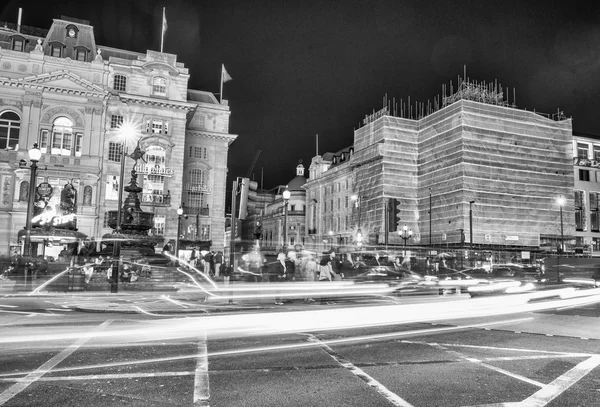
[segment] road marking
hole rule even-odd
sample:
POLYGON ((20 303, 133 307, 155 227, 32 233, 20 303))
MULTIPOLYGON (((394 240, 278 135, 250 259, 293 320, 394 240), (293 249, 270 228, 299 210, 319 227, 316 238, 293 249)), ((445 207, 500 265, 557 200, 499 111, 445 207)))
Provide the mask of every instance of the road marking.
POLYGON ((516 374, 506 370, 486 363, 478 359, 474 358, 470 358, 465 355, 461 353, 447 348, 437 343, 430 343, 429 346, 439 349, 457 356, 461 359, 466 360, 470 362, 505 375, 539 387, 544 387, 545 384, 528 378, 524 376, 516 374))
MULTIPOLYGON (((83 337, 50 359, 37 369, 26 376, 0 394, 0 406, 4 404, 18 394, 27 388, 31 384, 37 381, 44 375, 52 370, 57 365, 73 353, 88 341, 91 337, 83 337)), ((95 330, 97 331, 102 330, 112 322, 112 320, 108 320, 99 325, 95 330)))
POLYGON ((0 313, 20 314, 26 314, 28 318, 36 315, 49 316, 58 316, 55 314, 42 313, 23 311, 18 311, 4 310, 0 310, 0 313))
POLYGON ((392 392, 364 371, 337 353, 329 346, 311 334, 307 334, 308 337, 308 341, 315 343, 340 365, 365 382, 394 405, 400 407, 415 407, 403 399, 396 394, 392 392))
POLYGON ((14 305, 1 305, 0 303, 0 307, 15 308, 19 307, 18 306, 14 305))
POLYGON ((187 308, 189 307, 185 305, 179 301, 174 300, 169 297, 170 296, 163 295, 160 297, 174 304, 182 307, 183 308, 187 308))
POLYGON ((595 355, 580 363, 564 374, 543 387, 537 392, 522 402, 520 405, 530 407, 540 407, 545 406, 594 369, 600 365, 600 355, 595 355))
POLYGON ((196 368, 195 370, 193 404, 195 406, 201 406, 205 407, 209 406, 210 398, 208 362, 207 341, 206 330, 202 330, 201 338, 198 344, 198 356, 196 368))
MULTIPOLYGON (((37 380, 40 382, 67 381, 105 380, 124 379, 144 378, 161 377, 190 376, 195 375, 195 372, 155 372, 153 373, 149 372, 147 373, 137 373, 115 374, 84 375, 76 376, 64 376, 42 377, 37 380)), ((0 380, 0 382, 20 382, 26 378, 5 378, 0 380)))

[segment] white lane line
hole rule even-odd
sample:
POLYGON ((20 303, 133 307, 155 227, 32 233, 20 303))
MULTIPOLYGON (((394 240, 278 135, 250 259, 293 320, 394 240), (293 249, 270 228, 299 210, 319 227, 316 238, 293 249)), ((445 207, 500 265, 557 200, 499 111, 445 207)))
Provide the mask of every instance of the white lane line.
POLYGON ((452 354, 457 356, 462 359, 474 363, 478 365, 505 375, 513 378, 533 385, 539 387, 544 387, 545 384, 526 377, 518 374, 513 373, 504 369, 488 364, 480 360, 475 358, 471 358, 461 353, 447 348, 437 343, 429 343, 430 346, 452 354))
POLYGON ((30 317, 33 316, 37 315, 48 316, 54 317, 58 315, 55 314, 41 313, 34 312, 20 311, 0 310, 0 313, 20 314, 25 314, 30 317))
POLYGON ((207 341, 206 330, 203 330, 198 345, 198 355, 196 368, 195 370, 193 404, 196 407, 203 406, 209 406, 210 398, 208 362, 207 341))
MULTIPOLYGON (((46 362, 41 366, 13 385, 0 394, 0 406, 4 404, 25 389, 31 384, 35 382, 47 373, 51 371, 54 367, 65 359, 92 338, 90 336, 81 338, 59 353, 46 362)), ((94 330, 98 331, 101 330, 108 326, 113 320, 107 320, 100 325, 94 330)))
POLYGON ((365 382, 395 406, 400 407, 415 407, 403 399, 396 394, 392 392, 364 371, 336 353, 332 348, 311 334, 307 334, 309 342, 315 343, 340 365, 365 382))
POLYGON ((594 369, 600 365, 600 355, 595 355, 580 363, 564 374, 541 388, 540 390, 521 402, 521 406, 532 407, 541 407, 545 406, 594 369))
MULTIPOLYGON (((138 373, 116 374, 81 375, 81 376, 48 376, 39 378, 37 381, 42 382, 65 381, 76 381, 99 380, 129 379, 138 378, 166 377, 183 376, 190 376, 196 374, 193 372, 149 372, 147 373, 138 373)), ((26 378, 6 378, 4 379, 0 379, 0 382, 20 382, 26 378)))
POLYGON ((162 294, 161 298, 170 302, 183 308, 190 308, 187 306, 180 302, 170 298, 169 296, 163 295, 162 294))
POLYGON ((12 308, 16 308, 19 306, 13 305, 4 305, 0 304, 0 307, 12 308))
POLYGON ((580 356, 595 356, 595 353, 574 353, 555 351, 549 351, 536 349, 514 348, 497 347, 489 346, 475 345, 461 344, 441 343, 442 346, 449 347, 472 348, 479 349, 498 350, 514 352, 535 353, 539 353, 551 355, 570 355, 575 357, 580 356))

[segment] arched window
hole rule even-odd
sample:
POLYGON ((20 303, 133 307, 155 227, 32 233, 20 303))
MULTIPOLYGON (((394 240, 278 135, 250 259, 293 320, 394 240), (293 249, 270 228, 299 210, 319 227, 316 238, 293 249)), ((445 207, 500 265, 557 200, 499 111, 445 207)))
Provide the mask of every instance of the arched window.
POLYGON ((0 149, 9 149, 13 150, 18 148, 19 137, 20 131, 20 118, 18 114, 14 112, 10 111, 4 111, 0 116, 0 149))
POLYGON ((191 169, 190 172, 190 184, 200 186, 204 184, 204 171, 200 169, 191 169))
POLYGON ((156 95, 162 96, 166 96, 167 82, 166 78, 160 77, 155 77, 153 80, 153 94, 156 95))
POLYGON ((73 137, 72 128, 73 124, 71 120, 66 117, 59 117, 54 120, 52 130, 51 154, 66 155, 70 155, 73 142, 73 137))
POLYGON ((118 74, 114 76, 113 87, 113 89, 117 91, 124 92, 126 91, 127 80, 126 76, 118 74))

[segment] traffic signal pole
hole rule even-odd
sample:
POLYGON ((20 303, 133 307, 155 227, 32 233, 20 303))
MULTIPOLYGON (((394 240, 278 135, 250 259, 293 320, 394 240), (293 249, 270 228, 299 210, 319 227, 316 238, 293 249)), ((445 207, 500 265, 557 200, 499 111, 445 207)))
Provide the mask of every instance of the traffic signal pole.
POLYGON ((230 266, 234 271, 234 262, 235 256, 234 258, 235 248, 235 236, 236 214, 235 216, 236 206, 237 187, 238 185, 237 180, 233 181, 232 194, 232 202, 231 215, 230 238, 230 266))

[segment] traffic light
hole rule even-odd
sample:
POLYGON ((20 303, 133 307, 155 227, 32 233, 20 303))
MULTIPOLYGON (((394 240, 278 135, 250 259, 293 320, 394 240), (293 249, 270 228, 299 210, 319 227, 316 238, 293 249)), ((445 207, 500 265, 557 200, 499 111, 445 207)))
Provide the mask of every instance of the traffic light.
POLYGON ((240 202, 238 219, 246 219, 249 212, 253 212, 256 205, 257 192, 256 191, 258 186, 257 182, 248 180, 250 178, 240 178, 241 185, 240 190, 240 202))
POLYGON ((388 231, 393 232, 398 231, 398 222, 400 218, 399 200, 395 198, 389 198, 388 201, 388 231))

